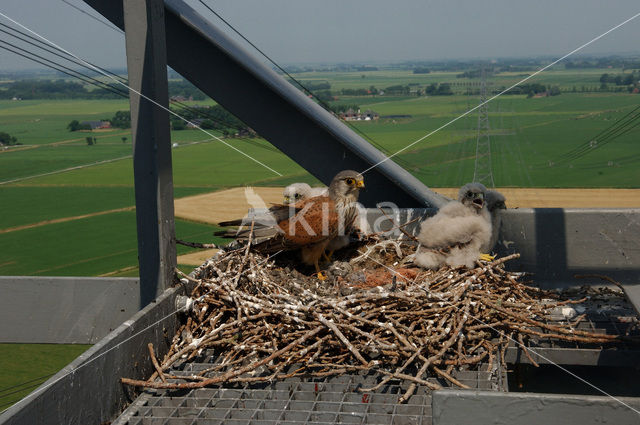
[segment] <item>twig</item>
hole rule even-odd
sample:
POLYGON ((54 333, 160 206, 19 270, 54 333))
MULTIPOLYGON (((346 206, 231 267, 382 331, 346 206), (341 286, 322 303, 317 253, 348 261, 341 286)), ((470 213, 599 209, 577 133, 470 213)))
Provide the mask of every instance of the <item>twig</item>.
POLYGON ((538 367, 539 367, 538 363, 532 358, 525 344, 523 337, 521 333, 519 333, 518 336, 518 340, 520 347, 533 366, 538 367))
POLYGON ((454 378, 448 373, 440 369, 435 366, 433 366, 433 370, 439 375, 446 379, 452 383, 464 389, 469 389, 472 387, 470 387, 454 378))
MULTIPOLYGON (((541 339, 605 344, 634 341, 633 337, 622 337, 575 330, 569 322, 546 322, 547 312, 557 306, 584 302, 578 297, 566 299, 519 281, 523 275, 507 271, 502 264, 518 255, 511 255, 470 269, 445 267, 436 271, 423 271, 411 278, 398 279, 392 285, 381 279, 382 287, 354 288, 357 279, 352 273, 365 275, 371 261, 383 261, 391 270, 416 250, 414 245, 373 237, 359 251, 358 257, 349 259, 342 281, 335 286, 319 284, 315 278, 299 272, 285 259, 286 268, 260 253, 249 244, 235 251, 223 251, 188 276, 178 270, 180 276, 195 284, 190 294, 194 306, 172 340, 169 350, 147 382, 123 378, 122 382, 131 385, 156 388, 195 388, 228 383, 272 382, 296 376, 321 377, 364 371, 376 373, 381 377, 373 387, 360 390, 368 392, 378 391, 396 378, 409 384, 400 401, 407 401, 420 384, 432 389, 441 388, 426 378, 436 375, 451 385, 464 386, 453 373, 454 367, 469 370, 485 370, 484 361, 490 373, 503 373, 505 352, 511 338, 519 341, 530 360, 534 357, 523 344, 532 334, 541 339), (178 361, 188 361, 208 349, 213 350, 218 357, 213 366, 197 374, 184 376, 179 372, 171 373, 170 368, 178 361), (157 375, 176 382, 155 382, 157 375)), ((151 347, 152 364, 155 357, 151 347)))
POLYGON ((342 343, 346 346, 348 350, 352 352, 353 354, 363 365, 367 366, 370 364, 362 356, 359 352, 337 327, 333 322, 324 318, 321 313, 317 315, 318 320, 326 326, 332 331, 333 331, 342 343))
POLYGON ((162 381, 166 383, 166 379, 160 366, 155 355, 153 345, 152 343, 148 343, 148 348, 150 355, 151 360, 154 367, 155 368, 158 375, 162 381))
POLYGON ((191 247, 195 248, 214 249, 220 249, 220 246, 217 245, 212 243, 201 243, 185 241, 179 239, 175 239, 176 243, 182 245, 191 247))
POLYGON ((225 381, 255 369, 269 362, 290 350, 295 346, 300 344, 320 332, 323 328, 319 327, 308 332, 304 335, 282 349, 275 352, 269 356, 261 360, 235 370, 230 371, 222 375, 207 379, 202 381, 189 383, 167 383, 149 382, 125 378, 121 378, 121 382, 128 385, 139 387, 162 389, 184 389, 201 388, 213 384, 225 381))
POLYGON ((583 275, 574 275, 574 278, 580 279, 591 278, 596 278, 604 280, 609 282, 613 284, 623 291, 625 293, 626 293, 622 284, 621 284, 610 277, 605 275, 595 274, 585 274, 583 275))

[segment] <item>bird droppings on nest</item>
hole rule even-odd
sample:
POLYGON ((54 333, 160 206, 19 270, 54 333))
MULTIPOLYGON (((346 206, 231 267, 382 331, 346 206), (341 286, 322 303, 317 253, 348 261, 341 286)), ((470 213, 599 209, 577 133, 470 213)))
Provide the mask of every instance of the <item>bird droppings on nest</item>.
MULTIPOLYGON (((575 328, 577 321, 549 322, 551 312, 564 307, 579 308, 586 298, 562 298, 557 293, 541 290, 521 280, 524 275, 507 271, 503 263, 519 256, 515 254, 489 262, 478 262, 471 268, 445 266, 436 271, 417 268, 411 263, 416 247, 409 241, 393 241, 370 238, 356 247, 343 250, 326 270, 330 278, 321 283, 309 270, 299 270, 295 261, 280 256, 268 257, 247 248, 223 252, 183 278, 196 285, 190 295, 194 305, 187 318, 174 337, 169 352, 159 363, 150 348, 152 361, 157 364, 155 373, 146 381, 123 378, 122 383, 139 387, 185 389, 243 382, 267 383, 296 376, 321 377, 363 371, 378 373, 378 384, 360 391, 376 391, 392 379, 404 380, 410 385, 400 401, 408 400, 419 384, 435 390, 440 386, 429 377, 436 377, 450 386, 467 387, 451 376, 453 369, 482 369, 494 374, 503 373, 505 352, 510 341, 516 341, 524 347, 528 341, 551 340, 604 345, 622 341, 629 337, 586 332, 575 328), (204 349, 215 350, 218 360, 211 368, 196 375, 174 376, 166 373, 174 364, 188 361, 200 355, 204 349)), ((535 366, 534 356, 525 347, 523 352, 535 366)))

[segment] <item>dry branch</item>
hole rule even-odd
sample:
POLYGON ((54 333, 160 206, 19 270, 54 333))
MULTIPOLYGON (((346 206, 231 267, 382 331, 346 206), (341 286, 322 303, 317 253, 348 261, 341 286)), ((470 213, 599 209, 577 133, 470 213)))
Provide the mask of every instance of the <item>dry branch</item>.
POLYGON ((134 386, 169 389, 196 388, 234 382, 270 382, 296 376, 321 377, 360 371, 376 371, 380 377, 379 383, 361 391, 372 392, 394 380, 403 380, 410 384, 400 401, 408 400, 418 384, 433 389, 442 387, 433 380, 436 376, 452 385, 466 388, 451 372, 456 369, 491 370, 498 366, 504 368, 505 352, 509 343, 521 345, 525 355, 535 364, 524 342, 543 339, 587 343, 612 344, 625 338, 577 330, 570 323, 550 322, 550 309, 568 304, 583 303, 584 299, 564 299, 520 281, 523 275, 506 271, 503 264, 519 254, 480 263, 472 269, 446 267, 435 272, 406 267, 416 247, 405 241, 382 240, 373 236, 348 258, 333 263, 328 269, 329 280, 320 283, 313 274, 299 271, 296 264, 263 256, 245 248, 220 253, 195 271, 194 276, 181 276, 196 285, 191 295, 194 307, 174 338, 169 351, 160 365, 150 345, 149 350, 156 371, 148 381, 122 378, 123 383, 134 386), (214 349, 218 360, 210 368, 196 375, 166 374, 176 362, 187 361, 208 349, 214 349))

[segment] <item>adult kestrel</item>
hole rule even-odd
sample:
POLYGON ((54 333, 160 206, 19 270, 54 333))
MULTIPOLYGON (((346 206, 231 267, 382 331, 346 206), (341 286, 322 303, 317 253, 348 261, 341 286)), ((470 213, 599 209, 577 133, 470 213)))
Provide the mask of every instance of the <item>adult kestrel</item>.
POLYGON ((460 189, 457 201, 451 201, 440 209, 437 214, 423 221, 418 238, 420 245, 415 255, 415 263, 426 268, 436 269, 445 264, 455 267, 463 265, 470 268, 480 258, 486 258, 481 255, 481 249, 489 244, 492 230, 491 217, 485 203, 486 188, 481 183, 468 183, 460 189))
MULTIPOLYGON (((326 249, 328 253, 325 257, 329 261, 333 252, 348 246, 351 241, 350 234, 356 230, 364 234, 369 234, 369 228, 366 219, 366 212, 362 206, 358 204, 358 214, 352 225, 345 228, 344 235, 339 235, 330 241, 326 249)), ((284 204, 290 204, 316 196, 326 195, 328 192, 328 188, 312 187, 306 183, 294 183, 284 188, 283 192, 284 198, 284 204)))
MULTIPOLYGON (((247 226, 246 218, 243 226, 236 232, 235 239, 241 241, 247 241, 251 236, 253 249, 263 253, 273 253, 281 251, 300 250, 302 259, 305 264, 314 265, 320 279, 326 279, 320 271, 318 262, 330 242, 335 238, 345 234, 345 230, 351 228, 357 215, 357 201, 360 190, 364 188, 364 183, 362 175, 355 171, 345 170, 336 175, 329 186, 327 195, 314 197, 287 205, 275 205, 268 209, 275 225, 266 225, 262 222, 247 226)), ((219 226, 239 225, 242 221, 220 222, 219 226)))

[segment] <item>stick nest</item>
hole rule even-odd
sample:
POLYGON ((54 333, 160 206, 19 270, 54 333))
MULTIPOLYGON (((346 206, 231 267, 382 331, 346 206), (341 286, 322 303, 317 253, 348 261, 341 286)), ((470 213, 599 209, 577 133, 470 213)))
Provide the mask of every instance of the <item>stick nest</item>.
POLYGON ((453 368, 481 368, 496 374, 505 366, 504 355, 510 341, 516 342, 535 366, 535 361, 524 346, 530 338, 604 344, 619 341, 619 336, 586 332, 573 328, 577 322, 549 323, 549 312, 562 306, 580 303, 586 299, 561 299, 554 293, 544 291, 521 281, 522 275, 505 270, 503 263, 520 255, 514 254, 470 269, 445 267, 435 272, 413 267, 411 260, 416 247, 408 242, 373 238, 345 252, 327 268, 329 279, 323 282, 305 269, 299 269, 296 261, 283 255, 269 258, 245 248, 221 253, 196 270, 195 277, 183 277, 197 284, 191 294, 194 303, 186 321, 175 336, 169 352, 160 363, 154 358, 153 347, 148 347, 157 371, 146 382, 122 378, 123 382, 134 386, 173 389, 202 387, 222 383, 245 382, 270 382, 294 376, 330 376, 361 370, 376 371, 380 376, 379 385, 362 391, 374 391, 393 379, 410 381, 409 388, 400 401, 406 400, 419 384, 436 390, 440 385, 426 378, 436 376, 453 386, 466 387, 451 375, 453 368), (174 363, 188 361, 206 350, 214 350, 219 360, 213 367, 197 375, 176 377, 165 373, 174 363))

